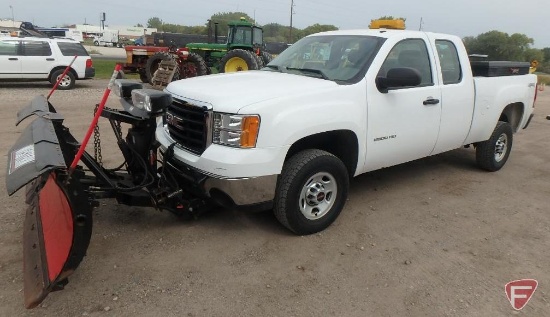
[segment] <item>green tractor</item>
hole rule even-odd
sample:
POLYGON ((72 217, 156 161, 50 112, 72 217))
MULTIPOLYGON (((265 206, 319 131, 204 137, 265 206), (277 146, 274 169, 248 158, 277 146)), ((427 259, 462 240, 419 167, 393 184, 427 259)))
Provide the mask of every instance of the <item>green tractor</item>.
MULTIPOLYGON (((158 68, 162 60, 170 60, 177 64, 172 80, 206 75, 210 74, 213 67, 220 73, 261 69, 272 60, 272 56, 265 50, 265 45, 263 41, 263 29, 241 18, 241 20, 228 23, 229 30, 226 43, 218 43, 217 24, 215 24, 214 39, 211 43, 187 43, 184 48, 178 48, 173 45, 167 48, 152 47, 156 52, 146 59, 142 81, 152 83, 152 76, 158 68)), ((209 26, 209 35, 213 32, 209 26)))
POLYGON ((241 17, 241 20, 228 23, 229 30, 226 43, 222 44, 217 44, 217 24, 215 30, 215 39, 214 43, 190 43, 185 46, 191 53, 195 53, 201 56, 208 67, 217 69, 219 73, 260 69, 271 61, 272 57, 269 53, 265 51, 265 45, 263 41, 263 30, 259 27, 241 17))

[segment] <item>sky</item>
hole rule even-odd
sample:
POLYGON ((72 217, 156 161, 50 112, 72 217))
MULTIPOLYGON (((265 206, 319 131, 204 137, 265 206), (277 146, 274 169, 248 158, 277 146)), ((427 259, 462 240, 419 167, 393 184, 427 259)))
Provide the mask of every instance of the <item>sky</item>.
MULTIPOLYGON (((368 28, 371 19, 389 15, 406 18, 407 29, 419 29, 421 18, 423 30, 432 32, 445 33, 461 36, 474 36, 493 30, 509 33, 523 33, 535 40, 533 47, 538 48, 550 47, 550 0, 531 0, 527 1, 513 0, 387 0, 383 1, 363 0, 294 0, 293 15, 293 26, 301 29, 316 23, 334 25, 341 29, 368 28)), ((139 23, 146 25, 148 19, 155 16, 167 23, 187 25, 204 25, 213 14, 221 12, 245 12, 260 24, 277 23, 290 26, 291 0, 164 0, 160 1, 144 0, 90 0, 55 1, 33 0, 0 0, 0 18, 11 19, 12 11, 16 21, 29 21, 44 27, 60 26, 64 24, 80 24, 86 23, 98 25, 101 11, 106 13, 106 25, 135 25, 139 23)))

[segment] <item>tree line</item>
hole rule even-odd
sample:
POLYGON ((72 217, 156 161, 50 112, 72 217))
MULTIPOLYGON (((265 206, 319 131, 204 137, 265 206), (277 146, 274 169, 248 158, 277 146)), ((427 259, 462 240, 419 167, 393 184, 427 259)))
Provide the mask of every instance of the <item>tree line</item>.
MULTIPOLYGON (((550 73, 550 47, 542 49, 531 48, 535 41, 526 35, 518 33, 510 34, 504 32, 493 30, 474 37, 470 36, 463 39, 463 41, 469 54, 479 54, 488 55, 490 60, 499 60, 522 61, 530 62, 536 59, 539 63, 538 70, 550 73)), ((218 34, 223 35, 227 34, 228 30, 227 24, 231 21, 235 21, 243 18, 250 22, 255 23, 254 19, 244 12, 221 12, 212 15, 208 21, 203 25, 195 26, 188 26, 176 24, 165 23, 158 17, 153 17, 147 20, 147 28, 156 28, 160 32, 166 32, 190 34, 208 34, 209 24, 212 28, 215 22, 218 26, 218 34)), ((338 30, 337 26, 316 23, 303 29, 293 27, 291 34, 289 26, 282 25, 278 23, 270 23, 262 26, 264 33, 264 42, 279 42, 292 43, 308 35, 325 31, 338 30)), ((378 19, 399 19, 406 21, 403 17, 383 16, 378 19)), ((139 24, 136 26, 143 26, 139 24)))

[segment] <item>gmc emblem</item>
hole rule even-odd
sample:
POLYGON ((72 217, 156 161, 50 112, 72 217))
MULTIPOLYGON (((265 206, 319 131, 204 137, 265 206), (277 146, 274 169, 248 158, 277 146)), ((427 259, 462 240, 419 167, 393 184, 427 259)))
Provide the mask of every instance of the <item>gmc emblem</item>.
POLYGON ((166 122, 171 125, 177 128, 181 129, 185 128, 183 126, 183 119, 180 118, 172 114, 168 113, 166 115, 166 122))

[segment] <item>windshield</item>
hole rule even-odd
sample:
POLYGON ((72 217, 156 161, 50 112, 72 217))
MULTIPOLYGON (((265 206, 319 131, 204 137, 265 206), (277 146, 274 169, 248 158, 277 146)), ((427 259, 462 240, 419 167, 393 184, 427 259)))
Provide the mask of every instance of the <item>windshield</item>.
POLYGON ((252 29, 253 28, 249 27, 238 26, 238 27, 230 29, 229 39, 232 39, 232 44, 237 44, 252 45, 252 29))
POLYGON ((267 66, 266 70, 285 72, 300 75, 316 77, 339 82, 350 83, 358 82, 365 74, 369 66, 384 40, 383 38, 368 36, 344 35, 323 35, 319 36, 312 36, 304 38, 294 44, 284 51, 271 62, 267 66))

